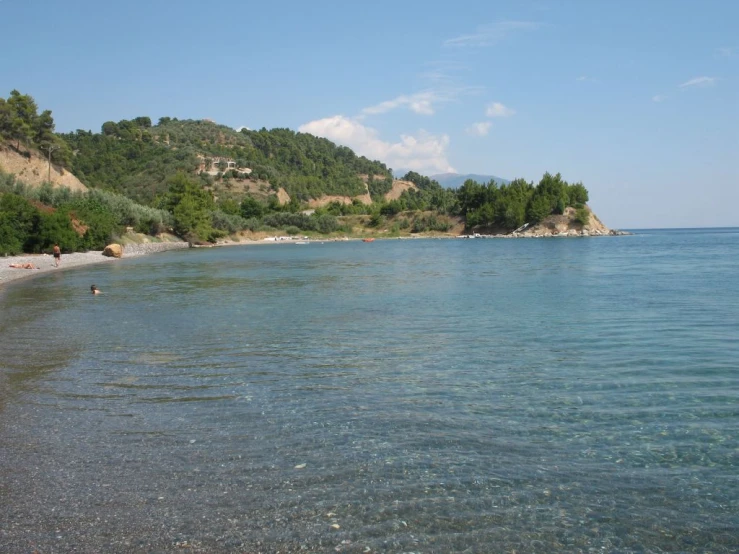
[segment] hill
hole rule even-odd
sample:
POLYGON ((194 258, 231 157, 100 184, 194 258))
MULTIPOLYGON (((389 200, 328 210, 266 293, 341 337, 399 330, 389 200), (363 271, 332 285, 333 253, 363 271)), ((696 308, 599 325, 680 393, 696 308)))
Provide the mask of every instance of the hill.
POLYGON ((336 145, 329 140, 286 129, 237 130, 206 120, 181 120, 165 117, 153 126, 148 116, 134 119, 103 123, 100 134, 81 130, 61 136, 77 154, 72 158, 72 170, 86 185, 113 190, 143 203, 149 203, 166 192, 168 179, 179 172, 199 176, 203 185, 223 194, 236 194, 252 188, 248 183, 256 183, 266 195, 275 195, 282 188, 290 198, 302 202, 327 196, 360 196, 366 194, 381 195, 391 188, 392 178, 385 164, 356 155, 350 148, 336 145), (361 174, 375 176, 368 187, 361 174))
POLYGON ((356 155, 352 150, 319 137, 286 129, 235 130, 208 120, 180 120, 164 117, 154 126, 148 116, 102 124, 100 133, 82 130, 56 135, 50 110, 40 113, 32 97, 13 91, 7 100, 0 97, 0 245, 5 251, 44 251, 57 240, 65 251, 102 246, 125 229, 155 235, 169 230, 193 243, 214 242, 232 234, 268 232, 334 234, 385 234, 454 233, 459 227, 475 233, 547 236, 575 233, 602 234, 599 223, 587 206, 588 190, 580 183, 568 183, 558 174, 545 173, 538 183, 517 179, 511 182, 492 176, 446 174, 429 177, 410 171, 397 180, 383 163, 356 155), (47 180, 79 192, 39 185, 47 180), (46 161, 38 152, 49 152, 46 161))
POLYGON ((431 179, 437 181, 442 187, 449 188, 460 188, 464 182, 468 180, 472 180, 478 183, 487 183, 494 180, 498 185, 511 183, 510 181, 493 175, 471 174, 445 173, 430 176, 431 179))

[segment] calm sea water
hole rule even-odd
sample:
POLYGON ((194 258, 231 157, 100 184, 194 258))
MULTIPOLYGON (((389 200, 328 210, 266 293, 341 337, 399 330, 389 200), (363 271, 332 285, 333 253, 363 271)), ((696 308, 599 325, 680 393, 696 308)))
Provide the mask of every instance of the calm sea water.
POLYGON ((641 231, 630 237, 533 240, 410 240, 240 247, 175 252, 65 272, 12 285, 0 291, 0 552, 257 552, 738 552, 739 538, 739 229, 641 231), (96 298, 88 293, 92 282, 105 292, 96 298))

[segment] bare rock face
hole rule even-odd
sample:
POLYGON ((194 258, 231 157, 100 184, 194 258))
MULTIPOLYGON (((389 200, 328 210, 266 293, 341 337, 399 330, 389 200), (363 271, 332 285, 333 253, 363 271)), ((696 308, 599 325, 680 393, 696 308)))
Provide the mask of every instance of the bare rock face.
POLYGON ((106 246, 103 252, 103 255, 109 257, 121 258, 123 254, 123 247, 119 244, 114 243, 106 246))

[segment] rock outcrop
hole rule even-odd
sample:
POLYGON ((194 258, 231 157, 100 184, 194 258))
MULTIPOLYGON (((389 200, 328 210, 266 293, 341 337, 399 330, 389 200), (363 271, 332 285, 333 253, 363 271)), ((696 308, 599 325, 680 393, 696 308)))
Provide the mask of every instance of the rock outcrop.
POLYGON ((568 206, 562 215, 551 215, 534 225, 527 224, 514 231, 491 229, 475 229, 473 234, 461 236, 482 237, 530 238, 567 237, 612 236, 628 235, 632 233, 610 229, 603 224, 590 208, 585 206, 589 213, 588 223, 584 225, 576 220, 576 209, 568 206))

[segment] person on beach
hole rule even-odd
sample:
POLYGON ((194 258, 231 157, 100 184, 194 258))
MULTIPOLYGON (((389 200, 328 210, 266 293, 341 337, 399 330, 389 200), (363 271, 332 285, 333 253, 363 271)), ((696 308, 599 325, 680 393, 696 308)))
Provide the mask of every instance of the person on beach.
POLYGON ((100 294, 101 292, 96 286, 95 284, 92 284, 90 288, 91 289, 91 293, 94 295, 100 294))
POLYGON ((58 244, 55 244, 53 248, 53 256, 55 260, 55 267, 58 267, 60 263, 61 256, 61 252, 60 248, 58 244))
POLYGON ((13 263, 8 265, 11 268, 28 269, 32 270, 37 269, 41 269, 33 265, 32 263, 13 263))

